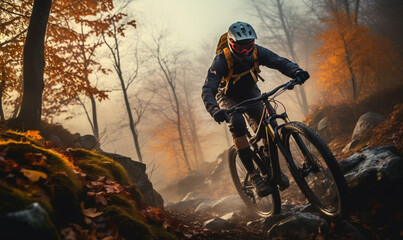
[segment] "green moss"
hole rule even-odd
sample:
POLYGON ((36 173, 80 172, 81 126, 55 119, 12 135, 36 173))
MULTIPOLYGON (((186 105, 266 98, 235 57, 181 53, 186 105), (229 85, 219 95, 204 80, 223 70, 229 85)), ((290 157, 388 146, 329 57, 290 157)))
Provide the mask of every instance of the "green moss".
POLYGON ((108 202, 109 205, 115 205, 120 207, 124 209, 129 215, 134 216, 138 216, 136 207, 135 206, 134 201, 122 195, 121 195, 114 194, 109 197, 108 202))
POLYGON ((82 149, 73 149, 68 152, 76 159, 75 164, 85 171, 89 179, 96 180, 100 176, 106 176, 106 178, 113 180, 123 186, 126 186, 130 184, 130 180, 127 172, 120 164, 116 162, 112 159, 105 156, 88 150, 82 149))
MULTIPOLYGON (((27 209, 28 205, 37 202, 48 214, 45 220, 47 224, 40 229, 32 228, 37 236, 41 235, 42 236, 52 237, 52 239, 60 239, 60 237, 56 230, 55 226, 50 219, 49 216, 52 216, 53 211, 49 203, 44 200, 27 189, 23 191, 17 188, 10 185, 3 180, 0 180, 0 216, 3 216, 9 213, 20 211, 27 209)), ((4 228, 2 232, 2 236, 6 239, 12 239, 16 238, 15 231, 19 231, 23 227, 33 227, 27 224, 23 221, 14 219, 3 219, 1 224, 4 228), (27 225, 22 226, 21 224, 25 224, 27 225)), ((18 239, 22 238, 26 239, 30 237, 29 232, 23 232, 18 234, 19 238, 18 239)))
POLYGON ((119 233, 126 239, 143 239, 141 240, 153 239, 151 231, 148 225, 138 218, 138 217, 127 212, 125 208, 115 205, 108 205, 104 211, 104 215, 110 218, 112 222, 116 224, 119 230, 119 233))
POLYGON ((44 146, 44 141, 42 140, 40 140, 29 137, 24 133, 16 131, 8 130, 9 131, 4 131, 0 133, 0 137, 5 140, 11 140, 24 142, 28 142, 35 145, 42 147, 44 146))
MULTIPOLYGON (((134 201, 125 197, 121 195, 112 195, 108 200, 108 205, 115 206, 110 208, 106 208, 106 214, 112 214, 112 213, 120 215, 124 212, 124 216, 116 217, 119 219, 119 223, 116 222, 119 229, 120 233, 124 236, 122 231, 126 232, 128 227, 133 224, 137 227, 139 223, 143 222, 143 221, 137 212, 134 201)), ((148 225, 149 230, 151 235, 149 239, 155 239, 162 240, 164 239, 168 240, 179 239, 174 235, 164 230, 161 226, 153 225, 148 225)), ((144 229, 133 233, 126 233, 129 234, 141 234, 144 229)), ((127 235, 130 236, 138 236, 136 235, 127 235)), ((142 237, 138 239, 143 239, 142 237)))
POLYGON ((181 239, 178 237, 172 233, 165 231, 161 226, 151 225, 149 226, 152 232, 153 238, 153 239, 164 240, 176 240, 181 239))
POLYGON ((10 185, 3 180, 0 180, 0 215, 4 215, 8 213, 17 211, 27 208, 25 207, 34 202, 38 202, 48 213, 52 213, 52 208, 47 202, 40 198, 36 196, 31 192, 27 190, 23 191, 17 188, 10 185))
POLYGON ((78 178, 73 169, 74 166, 62 155, 54 151, 46 149, 33 145, 28 142, 19 142, 9 141, 0 143, 0 151, 5 151, 7 159, 12 159, 21 166, 26 166, 27 168, 31 168, 35 170, 40 167, 33 166, 31 160, 25 158, 25 153, 38 153, 42 154, 46 157, 45 161, 47 165, 46 167, 42 166, 39 170, 48 174, 48 179, 51 179, 51 185, 44 188, 52 198, 51 203, 53 207, 57 221, 65 223, 79 220, 82 217, 79 203, 83 196, 81 181, 78 178))

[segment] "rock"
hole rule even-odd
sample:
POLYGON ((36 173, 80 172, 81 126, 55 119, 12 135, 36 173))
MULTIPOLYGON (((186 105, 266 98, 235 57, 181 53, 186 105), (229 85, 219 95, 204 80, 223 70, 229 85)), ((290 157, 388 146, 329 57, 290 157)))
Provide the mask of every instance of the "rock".
POLYGON ((228 230, 234 228, 234 225, 220 218, 216 218, 208 220, 203 223, 203 228, 207 229, 216 230, 228 230))
POLYGON ((91 150, 100 150, 100 146, 99 142, 96 138, 95 136, 91 135, 84 135, 77 139, 77 140, 74 146, 77 148, 83 148, 91 150))
POLYGON ((213 200, 207 199, 209 200, 206 200, 202 202, 196 207, 195 212, 199 212, 206 211, 214 205, 218 200, 213 200))
POLYGON ((230 212, 244 209, 246 207, 239 195, 230 195, 220 199, 212 205, 208 210, 213 211, 219 214, 225 214, 230 212))
POLYGON ((163 207, 164 203, 162 196, 158 192, 154 190, 152 184, 148 178, 148 176, 145 171, 146 171, 146 165, 142 163, 132 160, 131 158, 112 153, 103 153, 107 156, 113 159, 124 167, 128 173, 131 180, 137 187, 138 191, 142 193, 144 200, 148 205, 155 207, 163 207))
POLYGON ((15 212, 11 212, 4 216, 0 216, 0 223, 1 235, 2 239, 59 239, 59 235, 55 227, 50 223, 48 213, 37 203, 31 203, 26 209, 15 212))
POLYGON ((350 190, 353 190, 357 188, 372 188, 370 186, 381 185, 399 184, 403 179, 403 160, 399 151, 394 146, 390 146, 372 147, 363 149, 361 153, 357 153, 343 160, 339 164, 341 169, 344 174, 350 190))
POLYGON ((193 211, 202 203, 206 201, 208 201, 208 199, 194 199, 190 200, 187 200, 172 204, 166 206, 167 209, 174 210, 180 210, 193 211))
POLYGON ((327 128, 328 120, 328 119, 329 118, 325 117, 321 119, 318 124, 318 128, 317 126, 318 131, 321 131, 326 129, 327 128))
POLYGON ((248 222, 247 225, 248 226, 252 227, 256 227, 260 229, 267 230, 268 230, 273 227, 273 225, 287 218, 295 215, 295 213, 291 212, 282 212, 281 214, 273 215, 269 217, 256 220, 248 222))
POLYGON ((242 211, 238 210, 240 211, 236 211, 228 213, 220 217, 222 219, 228 222, 232 223, 239 222, 239 219, 240 221, 242 215, 242 211))
POLYGON ((354 149, 360 142, 361 141, 357 138, 355 139, 354 139, 350 142, 342 149, 342 153, 346 153, 350 150, 354 149))
POLYGON ((50 134, 49 139, 53 145, 54 146, 59 147, 64 146, 64 144, 62 140, 56 135, 54 134, 50 134))
POLYGON ((347 221, 345 220, 341 220, 343 221, 336 222, 335 227, 335 231, 336 233, 340 233, 339 235, 343 236, 345 238, 351 239, 364 240, 368 238, 364 237, 362 233, 356 228, 347 221))
POLYGON ((209 197, 205 192, 199 191, 195 191, 193 192, 189 192, 181 201, 191 200, 196 199, 207 199, 209 197))
POLYGON ((268 232, 268 238, 271 239, 279 238, 288 239, 313 239, 317 236, 326 234, 329 230, 328 224, 325 220, 318 217, 310 213, 296 213, 276 223, 272 226, 268 232))
POLYGON ((368 112, 360 116, 360 117, 357 122, 352 135, 352 139, 354 139, 356 138, 362 133, 369 128, 375 127, 379 122, 383 121, 385 117, 381 115, 374 112, 368 112))

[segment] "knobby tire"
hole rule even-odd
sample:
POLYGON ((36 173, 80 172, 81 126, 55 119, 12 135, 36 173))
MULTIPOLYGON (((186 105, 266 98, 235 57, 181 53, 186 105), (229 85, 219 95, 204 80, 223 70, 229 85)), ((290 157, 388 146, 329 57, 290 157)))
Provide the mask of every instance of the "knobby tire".
POLYGON ((328 216, 335 217, 341 217, 346 215, 347 207, 348 191, 346 181, 334 156, 325 142, 315 133, 310 128, 303 124, 298 122, 289 122, 282 127, 281 134, 283 143, 286 150, 290 156, 288 160, 286 160, 291 173, 302 192, 312 205, 318 210, 328 216), (297 143, 297 138, 302 139, 309 153, 305 155, 297 143), (319 157, 315 156, 313 152, 318 152, 319 157), (329 184, 328 188, 320 186, 329 184), (316 170, 305 170, 311 168, 316 170), (321 193, 316 193, 317 190, 321 193))
POLYGON ((243 182, 238 173, 238 170, 246 170, 240 160, 237 156, 237 151, 233 145, 228 152, 228 160, 231 177, 238 193, 250 212, 254 215, 262 217, 267 217, 281 212, 281 204, 280 195, 276 185, 274 184, 270 184, 273 189, 273 193, 265 197, 261 198, 257 197, 256 192, 253 191, 254 195, 253 197, 247 195, 243 189, 245 182, 243 182), (253 200, 259 199, 259 204, 254 204, 253 200))

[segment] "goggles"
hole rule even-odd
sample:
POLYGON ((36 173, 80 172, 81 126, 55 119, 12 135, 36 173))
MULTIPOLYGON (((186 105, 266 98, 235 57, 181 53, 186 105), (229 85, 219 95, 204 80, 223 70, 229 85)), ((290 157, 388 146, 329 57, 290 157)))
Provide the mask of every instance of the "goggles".
POLYGON ((254 47, 254 41, 250 42, 251 43, 242 44, 233 42, 230 38, 229 41, 228 41, 231 46, 231 47, 235 52, 240 53, 248 53, 252 51, 254 47))

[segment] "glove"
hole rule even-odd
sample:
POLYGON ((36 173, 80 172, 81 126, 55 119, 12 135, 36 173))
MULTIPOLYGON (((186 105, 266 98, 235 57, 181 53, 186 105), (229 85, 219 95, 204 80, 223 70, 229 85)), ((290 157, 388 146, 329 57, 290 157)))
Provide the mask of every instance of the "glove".
POLYGON ((302 84, 308 79, 309 79, 310 76, 308 72, 307 71, 299 70, 298 70, 295 75, 295 79, 298 84, 302 84))
POLYGON ((213 117, 215 121, 219 123, 224 122, 224 121, 229 122, 230 116, 228 114, 226 110, 222 109, 218 109, 213 112, 213 117))

